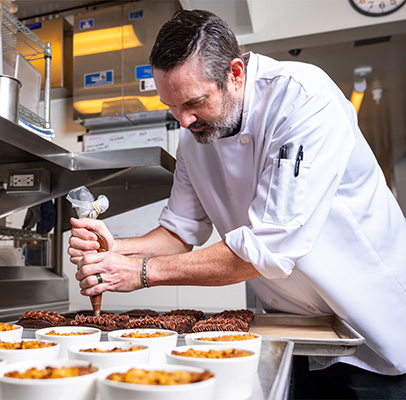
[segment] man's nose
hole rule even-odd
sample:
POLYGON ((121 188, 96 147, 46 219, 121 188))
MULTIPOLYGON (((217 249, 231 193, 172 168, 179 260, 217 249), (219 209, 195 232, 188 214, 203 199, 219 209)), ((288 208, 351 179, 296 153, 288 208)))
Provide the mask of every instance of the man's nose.
POLYGON ((182 127, 187 128, 194 122, 197 121, 197 117, 196 116, 193 112, 187 111, 180 111, 179 113, 178 111, 178 116, 175 116, 176 120, 177 118, 179 122, 182 127))

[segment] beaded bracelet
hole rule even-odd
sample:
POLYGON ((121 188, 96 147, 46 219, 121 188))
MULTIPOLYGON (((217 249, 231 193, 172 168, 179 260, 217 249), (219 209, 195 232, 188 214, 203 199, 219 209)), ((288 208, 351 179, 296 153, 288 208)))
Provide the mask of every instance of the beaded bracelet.
POLYGON ((144 288, 146 288, 150 287, 147 277, 147 264, 150 257, 145 257, 142 262, 141 270, 140 271, 141 283, 142 283, 144 288))

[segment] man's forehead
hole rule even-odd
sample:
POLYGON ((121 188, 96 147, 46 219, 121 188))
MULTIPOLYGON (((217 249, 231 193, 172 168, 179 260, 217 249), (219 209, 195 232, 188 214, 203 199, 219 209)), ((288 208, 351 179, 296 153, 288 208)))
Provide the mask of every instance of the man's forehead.
POLYGON ((162 102, 168 105, 178 105, 190 103, 209 96, 214 90, 217 90, 217 85, 213 82, 209 82, 194 74, 178 69, 177 71, 173 70, 166 72, 159 70, 154 71, 155 83, 162 102))

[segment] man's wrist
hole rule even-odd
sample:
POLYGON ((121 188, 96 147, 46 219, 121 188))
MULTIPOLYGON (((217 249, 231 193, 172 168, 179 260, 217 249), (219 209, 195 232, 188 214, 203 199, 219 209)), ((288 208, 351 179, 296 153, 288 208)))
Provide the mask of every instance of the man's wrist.
POLYGON ((141 283, 144 288, 146 288, 150 287, 148 280, 147 273, 147 268, 150 257, 145 257, 142 261, 140 272, 140 277, 141 283))
POLYGON ((118 254, 127 255, 134 255, 138 254, 134 251, 134 246, 132 238, 116 238, 118 239, 114 239, 114 245, 112 249, 112 251, 118 254))

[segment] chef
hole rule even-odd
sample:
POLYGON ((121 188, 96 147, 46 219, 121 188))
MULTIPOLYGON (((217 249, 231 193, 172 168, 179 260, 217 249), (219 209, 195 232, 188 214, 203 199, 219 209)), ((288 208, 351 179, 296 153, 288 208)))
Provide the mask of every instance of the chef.
POLYGON ((383 174, 357 123, 357 115, 352 105, 328 76, 317 67, 297 62, 281 62, 255 53, 241 54, 236 38, 227 23, 211 13, 199 10, 183 11, 178 13, 160 29, 150 59, 160 100, 168 106, 181 126, 173 188, 167 206, 163 209, 157 228, 143 237, 114 239, 102 220, 74 219, 68 252, 78 269, 76 276, 80 283, 81 293, 88 296, 108 291, 126 292, 157 285, 189 285, 218 286, 247 281, 267 312, 285 312, 313 316, 336 314, 356 329, 367 340, 353 356, 296 358, 294 364, 294 398, 336 398, 389 399, 406 398, 406 225, 404 216, 387 185, 383 174), (222 241, 201 250, 191 251, 193 247, 204 244, 211 234, 213 224, 221 235, 222 241), (104 237, 110 250, 99 254, 97 238, 93 231, 104 237))

